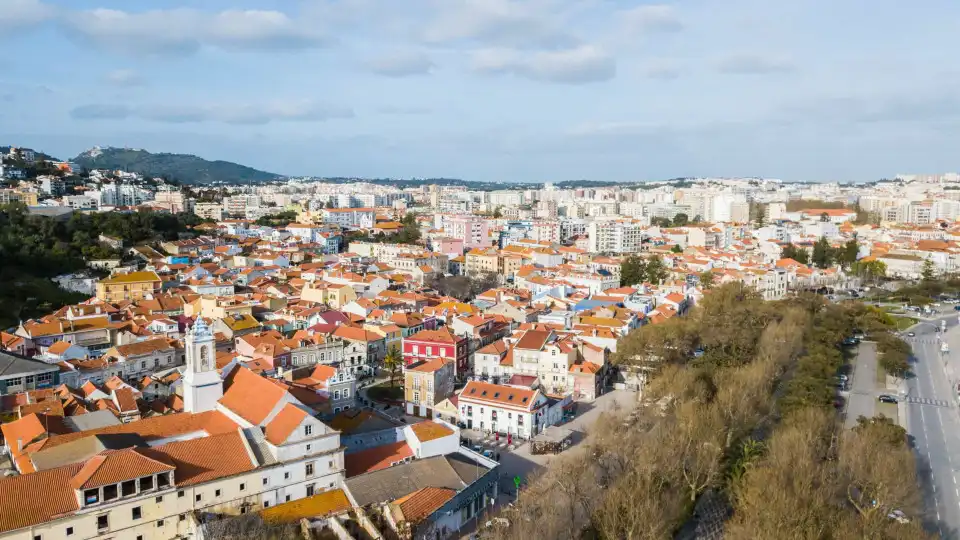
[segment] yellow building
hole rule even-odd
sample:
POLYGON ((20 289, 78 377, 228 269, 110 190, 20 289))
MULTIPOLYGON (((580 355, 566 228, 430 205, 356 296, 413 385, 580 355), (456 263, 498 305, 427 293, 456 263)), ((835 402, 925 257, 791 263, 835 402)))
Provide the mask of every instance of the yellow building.
POLYGON ((325 304, 334 309, 339 309, 349 303, 357 299, 356 291, 349 285, 337 285, 322 281, 307 283, 301 291, 301 299, 305 301, 325 304))
POLYGON ((142 271, 116 275, 99 281, 96 285, 96 298, 109 303, 114 303, 124 300, 133 301, 140 300, 150 295, 154 295, 160 292, 162 283, 158 275, 152 271, 142 271))

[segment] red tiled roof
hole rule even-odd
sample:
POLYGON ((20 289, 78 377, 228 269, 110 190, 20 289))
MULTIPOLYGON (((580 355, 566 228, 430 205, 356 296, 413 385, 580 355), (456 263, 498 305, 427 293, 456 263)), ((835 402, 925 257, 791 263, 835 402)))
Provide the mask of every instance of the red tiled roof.
POLYGON ((257 425, 262 423, 280 400, 284 397, 285 389, 243 367, 238 367, 228 377, 229 387, 219 402, 226 407, 252 424, 257 425))
POLYGON ((404 441, 387 444, 345 455, 346 477, 351 477, 368 472, 384 469, 390 467, 392 463, 402 461, 407 458, 412 458, 414 454, 409 445, 404 441))
POLYGON ((161 453, 146 449, 131 448, 117 451, 108 450, 89 459, 70 481, 70 486, 74 489, 89 489, 106 485, 119 483, 128 480, 174 470, 176 468, 169 459, 161 453))
POLYGON ((292 404, 288 403, 267 425, 265 429, 265 436, 266 440, 275 445, 283 444, 308 415, 306 411, 292 404))

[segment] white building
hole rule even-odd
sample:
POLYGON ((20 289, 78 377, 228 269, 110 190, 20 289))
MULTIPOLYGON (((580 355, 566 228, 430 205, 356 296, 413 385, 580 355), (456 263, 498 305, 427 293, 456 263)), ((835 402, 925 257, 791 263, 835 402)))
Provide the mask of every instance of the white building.
POLYGON ((477 381, 470 381, 459 395, 460 419, 466 423, 468 429, 507 434, 523 439, 529 439, 541 432, 544 427, 558 422, 560 418, 555 418, 555 413, 549 414, 548 400, 540 391, 527 388, 494 384, 477 381))

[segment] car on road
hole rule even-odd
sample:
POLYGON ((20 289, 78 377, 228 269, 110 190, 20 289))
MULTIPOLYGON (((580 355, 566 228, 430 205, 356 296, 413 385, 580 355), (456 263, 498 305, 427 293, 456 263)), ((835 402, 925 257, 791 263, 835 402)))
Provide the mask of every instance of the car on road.
POLYGON ((883 394, 879 396, 878 395, 878 400, 882 403, 891 403, 895 404, 899 402, 898 401, 897 397, 887 394, 883 394))
POLYGON ((914 337, 916 336, 915 332, 908 332, 906 333, 907 337, 914 337))

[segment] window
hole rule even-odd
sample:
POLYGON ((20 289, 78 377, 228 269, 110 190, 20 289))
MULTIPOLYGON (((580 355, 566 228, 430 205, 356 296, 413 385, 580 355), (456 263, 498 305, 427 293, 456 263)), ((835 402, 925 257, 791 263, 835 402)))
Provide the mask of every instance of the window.
POLYGON ((170 478, 168 473, 162 473, 157 476, 157 487, 160 489, 166 488, 170 486, 170 478))
POLYGON ((415 391, 413 394, 413 401, 419 403, 420 399, 420 393, 419 391, 415 391))
POLYGON ((340 392, 339 390, 335 390, 334 394, 334 398, 335 400, 339 400, 340 398, 340 392))
POLYGON ((290 474, 289 472, 285 472, 284 474, 284 478, 285 480, 289 480, 290 478, 290 474))
POLYGON ((239 487, 240 492, 245 490, 245 483, 241 483, 239 487))
POLYGON ((269 501, 264 501, 263 505, 265 509, 266 508, 269 508, 270 504, 269 501))
POLYGON ((40 535, 34 535, 33 538, 35 540, 42 540, 42 536, 40 535))
POLYGON ((155 503, 159 503, 158 504, 163 502, 163 496, 157 496, 155 499, 155 503))
POLYGON ((164 520, 161 519, 156 522, 158 528, 159 527, 163 527, 164 523, 164 520))
POLYGON ((114 484, 112 485, 108 485, 103 487, 103 500, 106 501, 115 500, 118 496, 118 485, 114 484))
POLYGON ((160 363, 160 362, 159 358, 155 358, 154 361, 154 368, 155 368, 159 367, 160 363))
POLYGON ((84 501, 86 505, 95 504, 100 502, 100 494, 99 489, 90 489, 84 491, 84 501))
POLYGON ((332 460, 331 459, 328 463, 328 468, 332 470, 334 467, 334 461, 332 460))
POLYGON ((306 488, 306 496, 309 497, 314 495, 315 493, 315 485, 313 484, 308 484, 306 488))
POLYGON ((186 520, 186 514, 180 514, 178 519, 181 523, 182 522, 186 520))
POLYGON ((524 423, 524 418, 522 415, 518 415, 517 421, 518 425, 522 426, 524 423))
POLYGON ((108 515, 104 514, 104 515, 97 516, 97 527, 98 531, 102 531, 109 528, 109 524, 108 515))
POLYGON ((314 463, 310 462, 312 463, 307 463, 305 467, 306 476, 312 476, 314 473, 314 463))
POLYGON ((342 394, 344 399, 346 399, 350 397, 350 390, 348 389, 344 389, 342 394))
POLYGON ((147 477, 143 477, 139 479, 140 491, 145 491, 153 489, 154 485, 152 475, 147 477))
POLYGON ((311 425, 305 425, 304 428, 304 432, 305 436, 309 436, 312 434, 313 426, 311 425))
POLYGON ((202 496, 201 494, 197 494, 195 497, 195 501, 197 502, 201 502, 202 498, 202 496))
POLYGON ((286 495, 285 498, 285 502, 289 502, 291 500, 291 496, 290 495, 286 495))
POLYGON ((269 479, 265 477, 262 480, 262 485, 267 486, 269 482, 269 479))
POLYGON ((178 498, 183 498, 185 496, 185 492, 183 490, 179 490, 181 491, 178 491, 178 498))
POLYGON ((143 536, 141 535, 137 535, 136 540, 143 540, 143 536))
POLYGON ((141 364, 141 369, 146 369, 146 361, 142 361, 141 364))
POLYGON ((218 489, 216 490, 215 491, 215 497, 220 497, 221 495, 221 491, 222 490, 218 489))
POLYGON ((308 453, 311 449, 312 444, 311 446, 311 444, 307 444, 306 446, 306 450, 308 453))
POLYGON ((74 531, 73 527, 67 527, 65 531, 65 535, 68 536, 72 536, 74 532, 74 531))
POLYGON ((139 507, 134 507, 132 510, 132 518, 133 520, 137 520, 141 519, 142 515, 142 512, 141 507, 137 506, 139 507))

